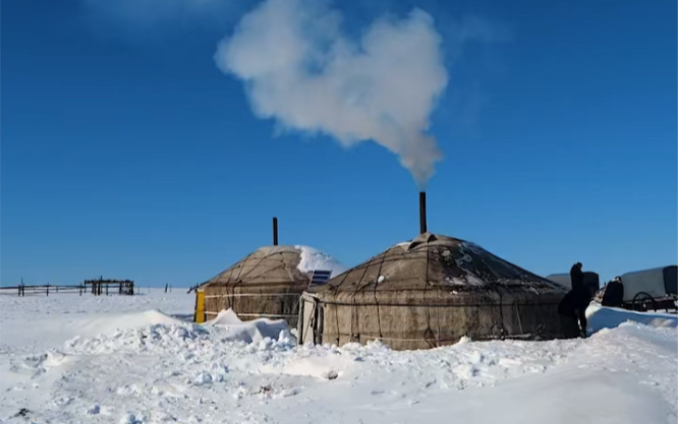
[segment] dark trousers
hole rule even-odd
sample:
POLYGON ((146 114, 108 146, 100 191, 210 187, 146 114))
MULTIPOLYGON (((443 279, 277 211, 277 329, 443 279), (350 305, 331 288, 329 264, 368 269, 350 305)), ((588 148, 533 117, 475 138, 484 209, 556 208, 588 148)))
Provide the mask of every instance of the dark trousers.
POLYGON ((587 319, 585 313, 586 308, 579 308, 574 312, 576 312, 576 316, 578 321, 579 326, 580 334, 583 338, 587 336, 587 319))
POLYGON ((563 321, 565 336, 569 338, 586 337, 587 321, 585 314, 586 309, 590 301, 590 297, 580 291, 570 291, 562 300, 558 308, 559 314, 563 317, 563 321))

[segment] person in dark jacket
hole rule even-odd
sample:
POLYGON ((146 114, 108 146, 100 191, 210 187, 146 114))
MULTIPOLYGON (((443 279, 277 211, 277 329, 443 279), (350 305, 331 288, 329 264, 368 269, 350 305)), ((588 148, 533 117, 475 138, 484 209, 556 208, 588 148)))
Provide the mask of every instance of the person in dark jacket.
POLYGON ((620 276, 618 276, 608 283, 604 289, 601 302, 602 306, 613 307, 619 307, 623 304, 624 292, 624 287, 620 276))
POLYGON ((571 286, 571 290, 577 292, 581 292, 584 287, 584 274, 582 270, 582 266, 583 266, 581 262, 577 262, 577 263, 573 265, 570 271, 571 286))
POLYGON ((567 318, 568 326, 567 337, 586 337, 587 333, 587 320, 585 312, 591 299, 591 295, 584 284, 584 274, 582 270, 582 264, 578 262, 572 266, 570 273, 571 285, 571 289, 562 300, 558 308, 558 312, 567 318))
POLYGON ((591 294, 588 289, 584 284, 584 274, 582 270, 583 266, 581 262, 578 262, 572 266, 570 273, 574 305, 574 312, 578 320, 581 337, 587 337, 587 319, 585 315, 585 312, 591 300, 591 294))

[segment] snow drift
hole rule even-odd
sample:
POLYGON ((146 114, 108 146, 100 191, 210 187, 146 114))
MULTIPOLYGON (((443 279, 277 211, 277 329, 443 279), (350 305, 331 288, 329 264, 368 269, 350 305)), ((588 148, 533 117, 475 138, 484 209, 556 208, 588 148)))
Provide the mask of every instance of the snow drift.
POLYGON ((624 323, 629 322, 633 322, 642 324, 653 327, 659 327, 674 328, 678 327, 678 316, 674 314, 670 314, 655 312, 639 312, 631 311, 619 308, 604 307, 596 302, 591 302, 586 311, 586 315, 588 320, 588 330, 593 333, 605 329, 615 328, 624 323))
POLYGON ((231 308, 221 311, 215 319, 205 324, 206 328, 218 328, 222 333, 223 340, 241 341, 247 343, 258 343, 265 342, 265 339, 277 340, 280 342, 291 343, 295 342, 289 331, 288 325, 285 320, 272 320, 263 318, 244 322, 239 319, 234 311, 231 308))

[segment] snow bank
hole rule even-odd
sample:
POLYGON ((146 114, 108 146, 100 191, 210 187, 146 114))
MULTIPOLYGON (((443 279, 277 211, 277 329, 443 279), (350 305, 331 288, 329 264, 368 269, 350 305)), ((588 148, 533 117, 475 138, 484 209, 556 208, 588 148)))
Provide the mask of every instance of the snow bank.
POLYGON ((332 257, 318 250, 308 246, 296 245, 295 248, 301 251, 301 259, 298 268, 302 273, 307 273, 316 270, 321 270, 332 271, 331 277, 338 275, 349 269, 332 257))
POLYGON ((287 324, 285 320, 272 320, 263 318, 245 322, 241 321, 233 310, 229 308, 228 310, 222 310, 215 319, 205 324, 206 328, 218 328, 221 332, 223 340, 236 341, 241 341, 245 343, 266 343, 266 339, 275 340, 282 343, 293 343, 294 341, 287 324))
MULTIPOLYGON (((296 342, 289 332, 287 324, 284 320, 259 319, 246 322, 241 321, 232 310, 228 309, 220 312, 216 319, 203 325, 178 321, 157 311, 150 311, 137 314, 125 314, 110 322, 96 322, 90 326, 98 330, 96 336, 78 336, 66 342, 63 348, 70 354, 109 354, 117 352, 151 352, 159 354, 178 354, 188 359, 203 351, 214 352, 214 343, 241 342, 245 344, 256 344, 257 350, 284 350, 292 347, 296 342)), ((90 329, 88 333, 95 332, 90 329)))
POLYGON ((643 324, 652 327, 663 327, 674 328, 678 327, 678 316, 673 314, 660 313, 654 312, 638 312, 617 308, 605 307, 596 302, 591 302, 586 311, 586 315, 588 320, 588 331, 594 333, 605 328, 610 329, 615 328, 626 322, 634 322, 643 324))
POLYGON ((0 352, 4 351, 32 353, 41 352, 62 344, 76 336, 88 337, 103 333, 112 333, 118 328, 129 328, 124 322, 127 313, 143 320, 139 315, 146 311, 148 319, 144 322, 150 325, 154 323, 151 311, 161 311, 165 317, 172 319, 168 314, 192 315, 195 303, 195 294, 186 294, 186 289, 175 289, 173 293, 164 293, 164 289, 154 289, 140 288, 141 294, 133 296, 94 296, 90 294, 67 294, 61 293, 48 296, 0 296, 0 352))
MULTIPOLYGON (((675 403, 676 399, 676 330, 654 329, 635 323, 627 323, 614 330, 607 330, 593 336, 569 355, 566 363, 553 369, 548 373, 527 376, 509 381, 501 387, 497 387, 487 391, 480 402, 471 396, 466 398, 468 403, 451 407, 458 410, 454 415, 461 423, 464 416, 475 422, 499 422, 503 424, 536 423, 569 424, 573 422, 586 423, 667 423, 676 421, 675 403)), ((442 408, 447 401, 439 397, 421 407, 431 410, 435 404, 442 408)), ((419 418, 425 421, 434 414, 424 412, 419 418)))
POLYGON ((155 353, 190 354, 192 350, 196 349, 200 343, 208 340, 208 333, 198 325, 177 323, 178 324, 164 324, 160 323, 141 327, 132 327, 125 329, 119 329, 111 334, 106 333, 91 337, 84 337, 78 336, 64 343, 64 350, 69 354, 109 354, 117 352, 142 353, 150 352, 155 353))
POLYGON ((183 322, 171 317, 158 310, 149 310, 147 311, 134 313, 110 314, 96 317, 79 326, 78 333, 82 336, 93 336, 101 334, 110 334, 120 330, 124 330, 138 328, 157 324, 174 325, 178 325, 183 322))

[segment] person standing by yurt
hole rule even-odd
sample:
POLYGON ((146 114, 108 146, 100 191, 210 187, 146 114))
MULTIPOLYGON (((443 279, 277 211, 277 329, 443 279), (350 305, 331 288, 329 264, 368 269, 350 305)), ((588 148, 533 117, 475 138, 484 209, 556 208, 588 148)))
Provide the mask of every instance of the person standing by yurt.
POLYGON ((570 271, 571 290, 563 299, 558 308, 559 313, 573 320, 573 331, 570 337, 575 337, 579 336, 583 337, 587 337, 587 319, 585 313, 591 299, 591 294, 588 289, 584 284, 584 274, 582 270, 583 266, 581 262, 577 262, 572 267, 570 271), (578 327, 578 334, 575 334, 574 327, 578 327))

